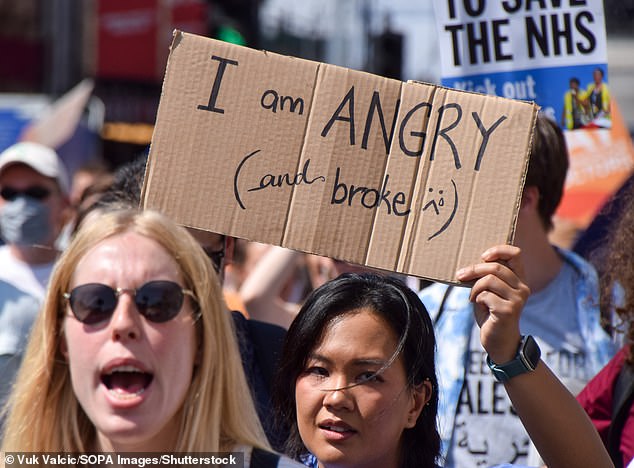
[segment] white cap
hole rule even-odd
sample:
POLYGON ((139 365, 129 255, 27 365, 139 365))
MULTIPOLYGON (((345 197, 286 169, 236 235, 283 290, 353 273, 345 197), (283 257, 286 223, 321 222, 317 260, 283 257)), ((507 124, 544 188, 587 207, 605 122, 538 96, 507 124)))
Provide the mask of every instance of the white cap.
POLYGON ((0 173, 7 167, 13 164, 21 163, 26 165, 42 175, 56 180, 61 190, 64 194, 68 194, 70 187, 69 177, 66 169, 63 163, 55 151, 50 148, 34 142, 20 142, 9 147, 0 154, 0 173))

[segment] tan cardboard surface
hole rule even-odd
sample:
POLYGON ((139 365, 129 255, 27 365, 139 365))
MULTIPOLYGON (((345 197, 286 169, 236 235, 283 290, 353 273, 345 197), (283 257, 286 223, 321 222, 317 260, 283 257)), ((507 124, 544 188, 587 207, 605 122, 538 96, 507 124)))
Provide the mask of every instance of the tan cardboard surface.
POLYGON ((537 109, 535 104, 463 92, 422 83, 396 81, 358 71, 246 48, 176 31, 168 63, 143 191, 143 207, 160 210, 181 224, 432 279, 453 283, 456 269, 479 260, 480 254, 491 245, 512 241, 537 109))

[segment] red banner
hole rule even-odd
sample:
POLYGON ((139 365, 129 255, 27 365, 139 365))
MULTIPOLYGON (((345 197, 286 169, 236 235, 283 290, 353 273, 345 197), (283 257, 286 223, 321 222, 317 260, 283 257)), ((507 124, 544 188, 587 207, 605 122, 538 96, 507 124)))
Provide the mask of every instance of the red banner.
POLYGON ((97 0, 97 47, 96 76, 101 78, 156 82, 162 81, 173 30, 180 29, 199 34, 206 34, 207 4, 201 0, 97 0))

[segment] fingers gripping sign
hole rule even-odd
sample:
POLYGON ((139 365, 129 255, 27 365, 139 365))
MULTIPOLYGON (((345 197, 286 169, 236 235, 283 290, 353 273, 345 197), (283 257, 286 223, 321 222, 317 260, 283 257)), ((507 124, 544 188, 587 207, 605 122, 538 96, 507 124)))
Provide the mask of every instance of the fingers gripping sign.
POLYGON ((482 255, 483 262, 460 269, 456 274, 457 279, 464 282, 475 281, 471 291, 470 298, 474 305, 474 311, 476 322, 481 329, 480 333, 481 343, 493 361, 503 363, 511 360, 515 356, 520 338, 519 321, 522 310, 530 293, 528 286, 524 282, 524 271, 519 248, 511 245, 499 245, 486 250, 482 255))

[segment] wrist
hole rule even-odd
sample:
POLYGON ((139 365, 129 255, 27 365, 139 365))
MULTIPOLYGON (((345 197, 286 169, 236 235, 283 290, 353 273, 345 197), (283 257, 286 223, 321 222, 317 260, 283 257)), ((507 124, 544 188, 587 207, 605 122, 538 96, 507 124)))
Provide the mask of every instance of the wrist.
POLYGON ((521 340, 514 357, 511 360, 503 361, 499 364, 487 355, 487 363, 491 370, 494 376, 498 381, 505 382, 514 377, 527 372, 531 372, 535 369, 539 362, 541 354, 539 347, 531 335, 525 335, 521 340))
POLYGON ((503 334, 503 338, 494 340, 490 339, 482 342, 488 356, 494 363, 503 364, 513 360, 516 356, 523 337, 518 330, 511 332, 507 332, 503 334))

